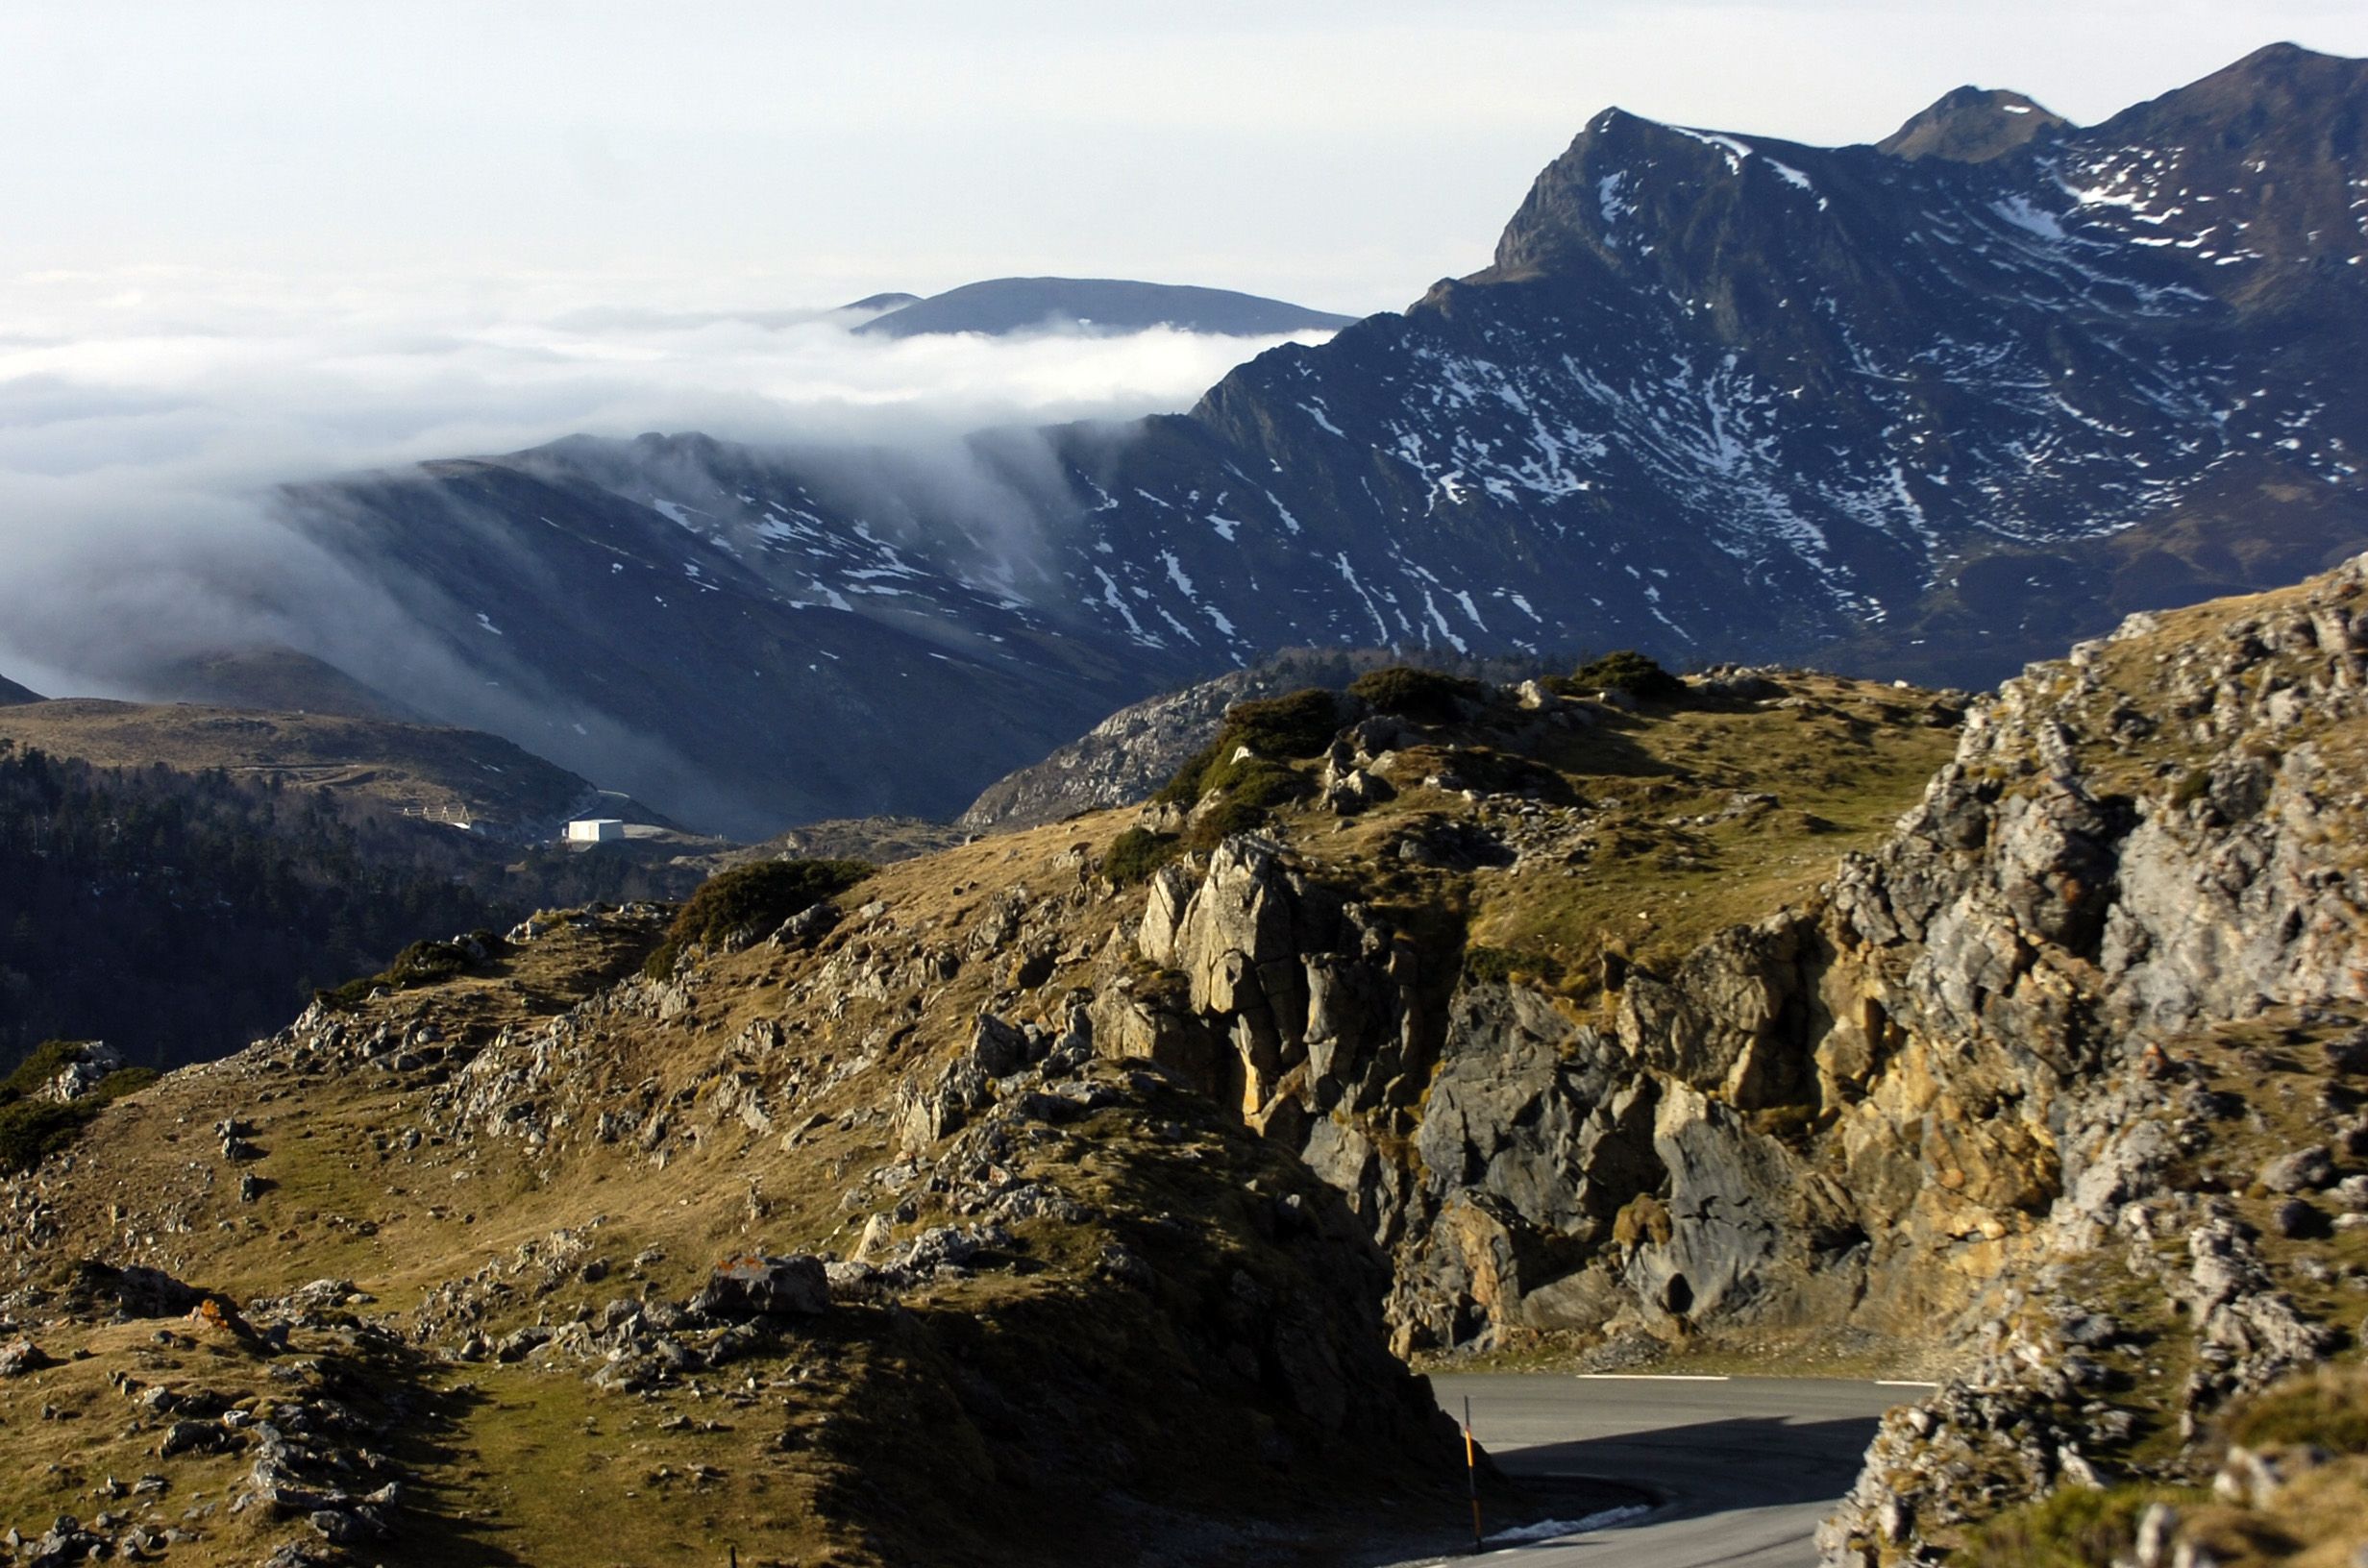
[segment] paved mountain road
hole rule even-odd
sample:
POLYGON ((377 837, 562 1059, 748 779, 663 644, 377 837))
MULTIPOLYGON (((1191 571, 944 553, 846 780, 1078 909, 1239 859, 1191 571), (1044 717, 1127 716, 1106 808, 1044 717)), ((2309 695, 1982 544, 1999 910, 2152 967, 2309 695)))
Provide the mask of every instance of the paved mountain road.
POLYGON ((1434 1388, 1443 1407, 1458 1417, 1468 1395, 1475 1435, 1515 1478, 1589 1477, 1639 1485, 1667 1500, 1647 1515, 1578 1532, 1496 1545, 1490 1555, 1532 1568, 1813 1568, 1815 1527, 1851 1484, 1882 1411, 1915 1396, 1916 1388, 1852 1381, 1774 1379, 1579 1378, 1542 1374, 1434 1376, 1434 1388))

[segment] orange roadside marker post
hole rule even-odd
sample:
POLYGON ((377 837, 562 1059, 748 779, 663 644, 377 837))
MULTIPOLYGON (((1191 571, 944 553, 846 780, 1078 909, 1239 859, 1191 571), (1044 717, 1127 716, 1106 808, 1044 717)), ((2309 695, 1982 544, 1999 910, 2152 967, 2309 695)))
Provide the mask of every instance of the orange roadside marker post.
POLYGON ((1476 1555, 1482 1551, 1484 1546, 1481 1507, 1477 1489, 1476 1450, 1471 1427, 1469 1396, 1465 1396, 1463 1429, 1467 1460, 1468 1487, 1470 1505, 1473 1538, 1472 1550, 1476 1555))

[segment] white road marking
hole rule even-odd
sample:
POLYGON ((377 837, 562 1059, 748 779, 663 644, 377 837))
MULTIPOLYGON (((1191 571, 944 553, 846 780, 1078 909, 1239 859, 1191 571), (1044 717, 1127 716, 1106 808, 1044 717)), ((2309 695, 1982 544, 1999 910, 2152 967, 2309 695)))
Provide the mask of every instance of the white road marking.
POLYGON ((1721 1383, 1732 1381, 1728 1375, 1638 1374, 1599 1373, 1595 1374, 1575 1374, 1578 1379, 1589 1381, 1649 1381, 1721 1383))

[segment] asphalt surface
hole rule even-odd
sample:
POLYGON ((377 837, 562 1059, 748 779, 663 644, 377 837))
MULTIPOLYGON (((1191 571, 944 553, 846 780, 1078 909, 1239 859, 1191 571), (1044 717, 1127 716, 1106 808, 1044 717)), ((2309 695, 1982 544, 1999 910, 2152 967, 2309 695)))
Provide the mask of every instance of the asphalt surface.
MULTIPOLYGON (((1853 1482, 1882 1411, 1919 1396, 1921 1388, 1836 1380, 1782 1379, 1685 1380, 1663 1378, 1590 1379, 1542 1374, 1485 1374, 1432 1378, 1441 1406, 1460 1420, 1468 1395, 1474 1434, 1507 1474, 1519 1478, 1591 1478, 1640 1487, 1664 1501, 1642 1515, 1532 1540, 1491 1539, 1489 1557, 1529 1568, 1813 1568, 1815 1528, 1853 1482)), ((1492 1532, 1517 1522, 1492 1521, 1492 1532)))

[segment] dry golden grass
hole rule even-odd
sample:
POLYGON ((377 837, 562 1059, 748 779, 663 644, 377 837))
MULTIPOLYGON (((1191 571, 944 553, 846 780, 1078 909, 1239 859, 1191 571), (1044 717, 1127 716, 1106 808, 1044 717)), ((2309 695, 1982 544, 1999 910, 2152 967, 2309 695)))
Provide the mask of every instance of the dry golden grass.
MULTIPOLYGON (((393 1074, 344 1064, 315 1075, 262 1068, 254 1055, 175 1075, 102 1115, 71 1165, 43 1172, 64 1238, 49 1255, 146 1262, 241 1299, 279 1295, 322 1276, 349 1278, 375 1299, 357 1311, 400 1325, 448 1283, 491 1267, 500 1278, 522 1247, 572 1227, 608 1275, 488 1299, 483 1332, 596 1312, 613 1297, 688 1298, 719 1257, 748 1251, 851 1250, 867 1215, 841 1196, 894 1156, 878 1109, 898 1078, 961 1038, 981 1005, 1016 1019, 1061 1017, 1074 964, 1140 908, 1098 895, 1075 823, 886 869, 845 901, 879 900, 884 919, 853 914, 820 952, 705 954, 686 1009, 669 1019, 588 1014, 599 1041, 571 1104, 668 1103, 701 1134, 654 1158, 634 1140, 445 1139, 421 1117, 435 1069, 393 1074), (834 951, 859 945, 887 961, 920 944, 957 943, 1019 885, 1073 898, 1055 963, 1022 985, 1008 952, 969 961, 916 1012, 904 998, 846 997, 835 1010, 795 1001, 834 951), (703 1115, 746 1026, 797 1022, 775 1061, 801 1061, 818 1081, 769 1132, 703 1115), (242 1205, 211 1130, 231 1115, 250 1124, 270 1190, 242 1205)), ((1085 1472, 1128 1452, 1134 1489, 1159 1508, 1304 1521, 1304 1487, 1365 1495, 1405 1478, 1332 1474, 1323 1455, 1306 1454, 1287 1472, 1257 1462, 1269 1416, 1195 1383, 1195 1348, 1173 1337, 1160 1308, 1092 1283, 1108 1226, 1016 1223, 1022 1266, 922 1286, 895 1307, 847 1306, 722 1371, 637 1396, 593 1390, 580 1362, 449 1363, 431 1351, 382 1356, 358 1369, 412 1401, 414 1488, 397 1537, 369 1551, 384 1563, 538 1563, 785 1562, 1006 1561, 1126 1550, 1111 1520, 1050 1509, 1066 1472, 1044 1469, 1042 1421, 988 1445, 950 1391, 980 1371, 1021 1387, 1048 1383, 1073 1413, 1085 1472)), ((1201 1102, 1176 1095, 1154 1129, 1116 1111, 1049 1130, 1014 1155, 1014 1178, 1053 1182, 1109 1214, 1190 1213, 1198 1240, 1155 1257, 1179 1298, 1221 1290, 1220 1270, 1290 1271, 1288 1253, 1259 1236, 1246 1180, 1313 1192, 1304 1170, 1201 1102)), ((433 1025, 464 1047, 526 1035, 637 965, 663 922, 609 917, 598 926, 564 925, 478 973, 362 1003, 346 1027, 433 1025)), ((67 1385, 120 1424, 124 1402, 103 1388, 155 1325, 133 1325, 95 1357, 16 1384, 19 1396, 67 1385)), ((208 1538, 174 1549, 176 1561, 253 1563, 303 1525, 193 1520, 208 1538)), ((48 1484, 36 1467, 0 1495, 0 1524, 94 1513, 81 1472, 48 1484)), ((173 1460, 172 1520, 200 1489, 218 1504, 246 1460, 173 1460)), ((90 1417, 32 1426, 136 1479, 140 1433, 120 1453, 83 1442, 90 1417)), ((303 1334, 287 1356, 341 1369, 359 1353, 303 1334)), ((960 1218, 924 1190, 897 1235, 960 1218)), ((269 1397, 273 1367, 248 1366, 223 1391, 269 1397)))
MULTIPOLYGON (((1391 772, 1400 796, 1344 823, 1310 806, 1281 815, 1277 830, 1338 879, 1361 887, 1379 903, 1452 911, 1464 919, 1469 943, 1552 960, 1574 996, 1591 992, 1605 950, 1622 951, 1649 969, 1673 963, 1717 930, 1763 918, 1812 897, 1846 852, 1875 845, 1955 750, 1958 735, 1927 693, 1803 674, 1783 682, 1791 705, 1685 706, 1628 715, 1606 709, 1599 728, 1541 736, 1520 747, 1565 778, 1583 822, 1580 855, 1565 863, 1452 874, 1410 867, 1388 849, 1417 817, 1505 819, 1518 807, 1489 797, 1479 807, 1418 782, 1454 761, 1444 747, 1416 747, 1391 772), (1774 803, 1724 816, 1740 794, 1772 795, 1774 803)), ((1442 732, 1441 741, 1510 745, 1501 731, 1442 732)))

